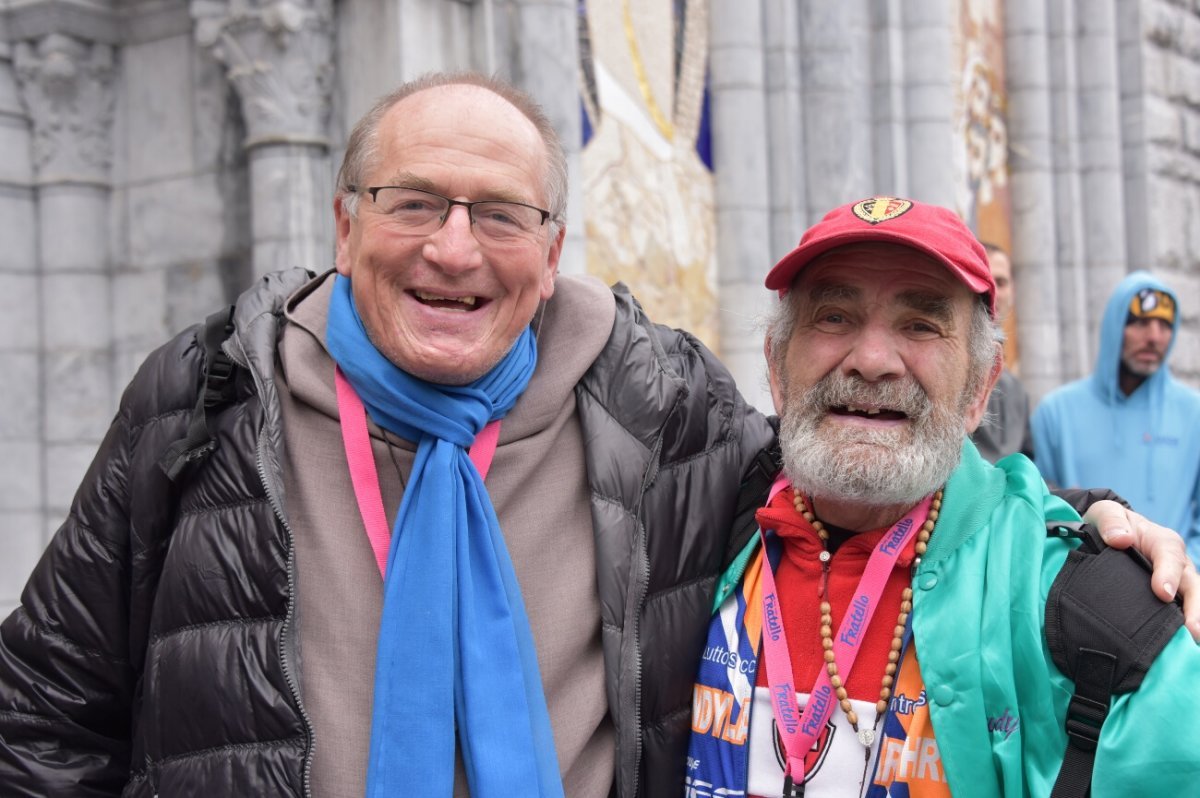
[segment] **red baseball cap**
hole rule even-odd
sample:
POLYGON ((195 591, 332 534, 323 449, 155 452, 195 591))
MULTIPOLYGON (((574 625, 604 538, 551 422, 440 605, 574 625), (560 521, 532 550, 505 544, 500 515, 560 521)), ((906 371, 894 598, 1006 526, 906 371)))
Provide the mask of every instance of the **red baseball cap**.
POLYGON ((765 280, 766 288, 786 293, 799 272, 813 260, 832 249, 851 244, 867 242, 893 243, 920 251, 938 261, 971 290, 985 296, 989 313, 995 317, 995 283, 992 277, 985 249, 957 214, 943 207, 895 197, 877 196, 839 207, 826 214, 823 219, 805 232, 796 248, 781 259, 770 271, 765 280))

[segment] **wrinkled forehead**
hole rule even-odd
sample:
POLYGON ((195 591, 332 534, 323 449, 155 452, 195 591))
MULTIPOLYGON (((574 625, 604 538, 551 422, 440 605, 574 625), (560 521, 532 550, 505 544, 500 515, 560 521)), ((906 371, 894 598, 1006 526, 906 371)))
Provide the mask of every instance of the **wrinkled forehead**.
POLYGON ((790 290, 810 294, 816 291, 826 294, 833 289, 842 292, 856 292, 859 297, 867 293, 895 292, 909 294, 916 292, 945 297, 972 296, 973 292, 941 263, 922 251, 896 244, 875 242, 854 244, 835 248, 813 260, 797 277, 790 290))
POLYGON ((785 299, 793 318, 802 319, 825 308, 857 313, 877 308, 887 312, 918 313, 954 329, 961 326, 977 296, 937 261, 921 252, 900 246, 868 244, 839 248, 816 259, 798 275, 785 299))
MULTIPOLYGON (((834 280, 818 280, 801 293, 801 298, 812 304, 836 303, 859 304, 877 300, 876 292, 871 291, 869 287, 864 287, 834 280)), ((953 315, 955 297, 938 290, 928 290, 918 286, 889 292, 887 297, 900 306, 948 318, 953 315)))

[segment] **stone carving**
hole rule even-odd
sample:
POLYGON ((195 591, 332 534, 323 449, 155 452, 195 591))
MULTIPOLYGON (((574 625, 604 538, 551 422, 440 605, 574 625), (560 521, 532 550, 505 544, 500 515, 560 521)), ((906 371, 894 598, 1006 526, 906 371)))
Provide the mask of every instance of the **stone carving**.
POLYGON ((193 0, 189 9, 195 22, 195 40, 227 68, 227 76, 238 92, 248 132, 246 146, 274 143, 296 143, 328 146, 327 127, 333 78, 333 21, 331 0, 193 0))
POLYGON ((84 182, 105 184, 109 183, 112 158, 112 126, 115 102, 113 49, 107 44, 87 42, 60 34, 49 34, 34 42, 19 42, 13 48, 13 59, 21 100, 33 123, 33 158, 38 182, 84 182))

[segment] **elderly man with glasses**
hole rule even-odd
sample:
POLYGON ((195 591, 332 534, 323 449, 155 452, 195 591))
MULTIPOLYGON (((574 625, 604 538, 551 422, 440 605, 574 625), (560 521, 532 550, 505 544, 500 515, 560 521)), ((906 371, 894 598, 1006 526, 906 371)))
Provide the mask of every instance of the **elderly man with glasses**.
MULTIPOLYGON (((774 471, 772 425, 741 399, 728 372, 690 335, 651 324, 626 291, 556 274, 564 237, 567 173, 563 149, 542 110, 503 82, 472 74, 441 74, 404 85, 376 105, 353 130, 338 179, 336 271, 315 277, 299 270, 271 275, 237 300, 235 310, 164 345, 139 371, 65 522, 0 634, 0 784, 13 795, 157 795, 438 796, 661 796, 682 790, 692 680, 717 575, 734 549, 735 514, 757 506, 760 475, 774 471)), ((1168 532, 1151 530, 1141 545, 1156 551, 1159 583, 1194 579, 1168 532)), ((1106 502, 1108 525, 1140 536, 1141 522, 1106 502)))

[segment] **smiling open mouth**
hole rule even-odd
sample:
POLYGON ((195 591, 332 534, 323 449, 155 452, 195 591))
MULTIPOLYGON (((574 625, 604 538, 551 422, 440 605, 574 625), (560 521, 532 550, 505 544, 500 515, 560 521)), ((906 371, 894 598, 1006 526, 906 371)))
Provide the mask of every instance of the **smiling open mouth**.
POLYGON ((450 297, 422 291, 410 291, 411 295, 424 305, 440 309, 462 312, 473 311, 487 302, 478 296, 468 296, 450 297))
POLYGON ((866 408, 848 405, 830 407, 829 412, 836 415, 849 416, 879 420, 897 421, 908 418, 907 414, 901 411, 888 408, 866 408))

